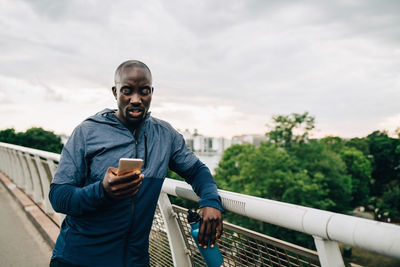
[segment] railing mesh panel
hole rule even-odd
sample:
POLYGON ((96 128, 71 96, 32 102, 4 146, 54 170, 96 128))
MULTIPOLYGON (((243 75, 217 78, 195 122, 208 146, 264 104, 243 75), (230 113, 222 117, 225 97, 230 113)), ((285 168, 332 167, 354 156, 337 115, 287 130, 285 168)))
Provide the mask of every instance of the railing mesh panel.
POLYGON ((173 263, 169 243, 162 216, 158 206, 157 206, 149 238, 149 241, 150 265, 153 267, 173 266, 173 263))
MULTIPOLYGON (((280 266, 320 266, 319 260, 316 252, 298 246, 258 233, 224 222, 224 233, 221 238, 217 243, 224 258, 224 262, 223 266, 269 266, 273 267, 280 266)), ((181 228, 187 247, 191 252, 191 259, 193 266, 206 266, 199 251, 190 234, 190 226, 187 222, 187 211, 180 207, 174 205, 173 208, 179 218, 178 222, 181 228)))

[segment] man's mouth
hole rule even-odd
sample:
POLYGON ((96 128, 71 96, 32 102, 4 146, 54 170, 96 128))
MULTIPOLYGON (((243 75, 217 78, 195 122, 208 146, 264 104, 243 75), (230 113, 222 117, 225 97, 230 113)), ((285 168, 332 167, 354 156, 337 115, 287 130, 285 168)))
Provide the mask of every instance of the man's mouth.
POLYGON ((128 114, 132 117, 140 117, 143 113, 144 112, 142 108, 132 108, 128 110, 128 114))

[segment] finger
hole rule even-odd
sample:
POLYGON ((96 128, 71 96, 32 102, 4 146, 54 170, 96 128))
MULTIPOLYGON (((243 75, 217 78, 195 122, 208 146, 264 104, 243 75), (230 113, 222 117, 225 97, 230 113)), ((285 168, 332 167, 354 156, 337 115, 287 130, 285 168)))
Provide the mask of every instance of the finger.
POLYGON ((203 238, 204 239, 203 248, 207 248, 208 245, 210 240, 211 230, 212 226, 212 222, 208 220, 207 220, 205 224, 205 232, 203 238))
POLYGON ((223 232, 223 223, 222 218, 218 221, 217 230, 218 231, 217 234, 216 238, 219 239, 221 236, 223 232))
POLYGON ((126 174, 115 177, 110 183, 115 184, 127 183, 128 182, 140 180, 140 172, 136 171, 135 172, 131 172, 126 174))
POLYGON ((113 172, 113 169, 116 169, 112 167, 109 167, 106 172, 103 180, 105 180, 105 182, 109 183, 113 181, 115 176, 117 175, 113 172))
POLYGON ((114 175, 115 177, 117 174, 118 169, 114 167, 109 167, 107 171, 108 171, 114 175))
POLYGON ((123 197, 127 197, 134 194, 134 192, 137 192, 139 190, 140 186, 140 184, 135 186, 129 187, 125 187, 117 189, 119 190, 114 191, 115 195, 118 196, 123 197))
POLYGON ((216 230, 217 222, 213 220, 211 223, 210 240, 210 247, 213 248, 215 243, 216 237, 216 230))
POLYGON ((114 184, 111 188, 114 193, 122 193, 126 191, 130 191, 138 189, 141 185, 142 184, 142 180, 134 180, 136 181, 131 181, 127 183, 114 184))
POLYGON ((204 236, 205 228, 205 224, 206 223, 202 222, 201 221, 200 226, 198 237, 198 243, 201 248, 205 243, 204 242, 204 236))
POLYGON ((134 189, 136 190, 130 190, 123 193, 119 193, 116 197, 118 199, 125 199, 133 197, 138 193, 139 189, 134 189))

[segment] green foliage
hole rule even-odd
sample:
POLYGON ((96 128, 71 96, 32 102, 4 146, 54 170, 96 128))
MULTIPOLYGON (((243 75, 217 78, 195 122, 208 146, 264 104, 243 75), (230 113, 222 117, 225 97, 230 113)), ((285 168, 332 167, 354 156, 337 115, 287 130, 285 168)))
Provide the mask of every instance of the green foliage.
POLYGON ((382 197, 381 210, 382 208, 385 212, 389 213, 385 217, 400 218, 400 185, 396 184, 398 185, 392 186, 388 186, 384 193, 383 193, 382 197))
POLYGON ((337 136, 329 136, 322 138, 320 141, 326 145, 329 149, 337 153, 341 153, 340 152, 343 148, 345 145, 345 141, 341 138, 337 136))
MULTIPOLYGON (((314 118, 307 113, 301 114, 293 113, 289 115, 281 115, 273 117, 274 123, 274 128, 266 134, 270 140, 257 147, 250 145, 234 145, 226 150, 216 170, 215 180, 220 188, 231 191, 326 210, 343 213, 347 213, 359 205, 367 204, 368 199, 375 199, 375 206, 383 210, 383 214, 400 217, 400 140, 388 137, 386 133, 377 131, 365 138, 354 138, 346 140, 336 136, 331 136, 316 140, 309 139, 309 135, 314 126, 314 118)), ((287 240, 308 247, 312 247, 312 240, 305 236, 282 228, 227 213, 227 220, 245 227, 287 240)))
POLYGON ((273 116, 274 125, 274 129, 266 134, 269 138, 270 141, 278 145, 287 149, 291 149, 294 143, 303 143, 308 140, 310 131, 315 128, 315 118, 307 113, 309 112, 306 112, 302 114, 292 113, 288 115, 283 115, 273 116))
POLYGON ((372 176, 375 182, 371 189, 372 193, 377 196, 381 196, 383 193, 384 186, 388 184, 393 180, 399 182, 400 182, 400 149, 397 148, 400 146, 400 139, 390 138, 385 132, 375 131, 367 137, 369 145, 370 152, 373 158, 373 167, 372 176))
POLYGON ((358 138, 352 138, 345 143, 345 146, 350 148, 354 148, 360 150, 367 158, 370 154, 368 138, 360 138, 356 137, 358 138))
POLYGON ((244 155, 250 155, 254 153, 255 147, 251 145, 234 145, 226 149, 221 160, 215 170, 215 175, 214 177, 217 183, 220 188, 230 188, 226 190, 240 192, 245 182, 239 176, 241 167, 244 163, 245 158, 244 155), (229 177, 229 180, 224 178, 229 177))
POLYGON ((340 153, 341 158, 346 165, 347 173, 351 175, 352 187, 352 198, 351 206, 356 207, 360 205, 365 204, 368 199, 371 177, 372 168, 371 163, 363 153, 359 150, 353 147, 348 148, 344 148, 340 153))
POLYGON ((16 133, 14 128, 10 128, 0 131, 0 142, 2 142, 14 144, 18 144, 19 142, 19 135, 16 133))
POLYGON ((56 153, 61 153, 63 145, 59 136, 55 135, 53 131, 48 131, 38 127, 34 127, 29 129, 25 132, 15 132, 15 129, 11 128, 0 131, 0 142, 2 142, 14 144, 32 148, 43 150, 56 153))
POLYGON ((215 178, 218 184, 224 186, 228 190, 260 197, 267 197, 273 199, 279 199, 287 186, 288 178, 292 176, 292 170, 295 166, 287 152, 270 143, 262 143, 258 148, 252 145, 236 145, 232 150, 228 149, 228 155, 234 151, 239 153, 231 156, 227 163, 225 155, 216 169, 215 178), (232 176, 225 176, 226 173, 236 173, 232 176))
MULTIPOLYGON (((351 183, 350 176, 346 174, 346 167, 338 155, 328 150, 324 144, 316 141, 310 141, 297 147, 296 153, 287 151, 270 142, 263 143, 258 147, 251 145, 236 145, 227 149, 216 170, 215 178, 219 188, 240 193, 317 208, 344 212, 348 210, 348 205, 351 198, 351 183)), ((312 246, 312 240, 278 227, 233 215, 226 218, 234 223, 271 235, 275 235, 279 233, 279 237, 308 247, 312 246)))
MULTIPOLYGON (((346 213, 349 209, 351 198, 351 177, 346 172, 346 166, 338 154, 331 150, 324 143, 317 140, 310 140, 310 142, 299 147, 293 154, 297 159, 301 170, 305 170, 311 178, 310 182, 318 184, 323 192, 327 192, 326 199, 322 202, 328 205, 324 208, 332 211, 346 213)), ((314 203, 309 203, 308 207, 314 203)), ((323 208, 323 206, 321 207, 313 206, 319 208, 323 208)))
POLYGON ((329 191, 324 184, 323 180, 323 176, 319 175, 312 177, 309 176, 306 170, 302 172, 296 173, 294 179, 293 183, 289 186, 282 196, 282 201, 292 203, 299 205, 322 209, 326 210, 331 208, 335 206, 335 202, 328 197, 329 191))

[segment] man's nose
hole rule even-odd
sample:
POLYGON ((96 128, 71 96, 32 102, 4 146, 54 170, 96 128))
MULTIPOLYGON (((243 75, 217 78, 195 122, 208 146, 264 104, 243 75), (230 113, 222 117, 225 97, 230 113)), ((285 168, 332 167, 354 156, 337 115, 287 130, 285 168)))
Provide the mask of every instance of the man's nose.
POLYGON ((130 103, 133 104, 141 104, 141 98, 139 94, 137 93, 133 93, 130 99, 130 103))

